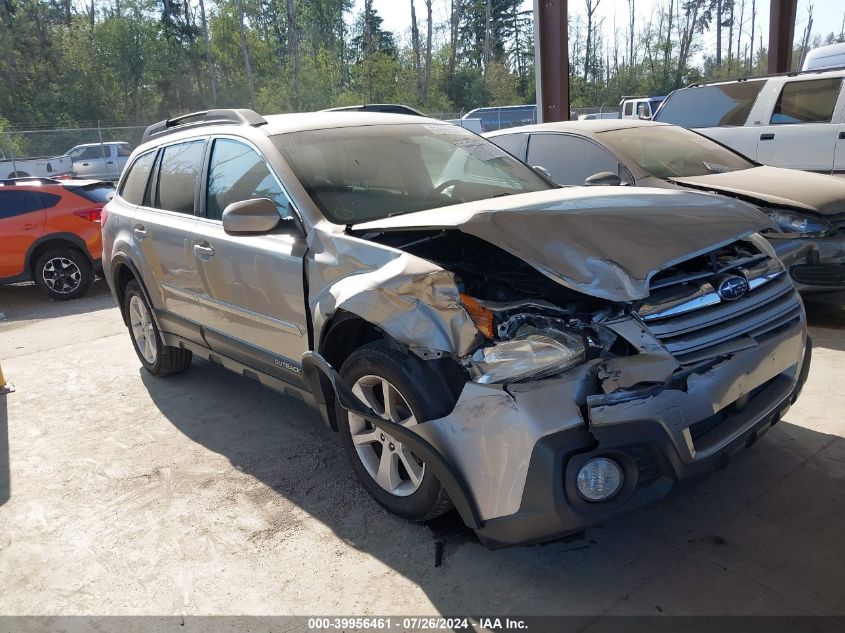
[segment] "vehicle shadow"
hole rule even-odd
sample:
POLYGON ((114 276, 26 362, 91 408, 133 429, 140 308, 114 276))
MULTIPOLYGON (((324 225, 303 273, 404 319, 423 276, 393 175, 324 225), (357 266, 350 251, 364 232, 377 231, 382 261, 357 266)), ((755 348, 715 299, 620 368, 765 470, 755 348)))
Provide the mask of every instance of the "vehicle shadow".
POLYGON ((814 347, 822 347, 841 351, 845 351, 845 309, 845 292, 840 293, 812 295, 803 296, 808 321, 813 339, 814 347))
POLYGON ((27 283, 4 286, 0 286, 0 313, 4 314, 0 320, 0 324, 10 322, 32 319, 42 320, 62 316, 82 314, 112 308, 115 304, 105 280, 98 279, 84 297, 69 301, 56 301, 51 299, 33 283, 27 283))
MULTIPOLYGON (((829 471, 815 467, 813 482, 783 483, 787 476, 799 471, 810 454, 843 440, 782 421, 753 447, 734 456, 728 469, 675 497, 587 531, 586 538, 487 552, 454 511, 428 526, 410 524, 389 514, 374 502, 356 481, 336 435, 326 428, 316 412, 297 400, 281 396, 205 361, 196 361, 190 372, 161 381, 141 371, 141 378, 158 408, 178 430, 195 442, 228 459, 235 469, 256 479, 330 529, 339 539, 379 560, 421 588, 439 613, 587 614, 592 613, 769 613, 801 611, 804 604, 791 588, 801 583, 819 604, 844 606, 839 595, 845 574, 838 561, 845 559, 845 544, 835 530, 818 530, 819 523, 841 526, 845 511, 829 499, 840 496, 845 460, 831 462, 829 471), (779 563, 771 570, 774 552, 779 563), (765 494, 780 485, 777 494, 765 494)), ((271 517, 269 523, 284 526, 291 518, 271 517)))

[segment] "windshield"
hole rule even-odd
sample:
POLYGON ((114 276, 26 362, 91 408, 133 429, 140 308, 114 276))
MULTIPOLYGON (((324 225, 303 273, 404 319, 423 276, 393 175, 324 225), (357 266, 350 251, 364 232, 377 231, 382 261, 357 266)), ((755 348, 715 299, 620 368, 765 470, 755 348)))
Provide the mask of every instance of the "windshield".
POLYGON ((290 133, 273 137, 274 142, 315 203, 330 221, 340 224, 351 224, 461 203, 508 195, 552 189, 552 185, 492 143, 462 128, 448 124, 422 124, 361 126, 290 133))
POLYGON ((679 127, 671 126, 644 126, 604 132, 600 134, 601 142, 618 154, 626 157, 651 175, 664 179, 675 177, 691 177, 747 169, 755 166, 752 162, 705 137, 679 127))

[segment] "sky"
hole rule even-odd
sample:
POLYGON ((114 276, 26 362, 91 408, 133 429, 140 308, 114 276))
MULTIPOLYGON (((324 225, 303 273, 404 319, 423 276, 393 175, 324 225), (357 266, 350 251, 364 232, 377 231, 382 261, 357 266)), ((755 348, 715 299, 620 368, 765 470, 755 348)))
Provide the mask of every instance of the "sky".
MULTIPOLYGON (((845 12, 845 3, 841 0, 799 0, 796 20, 795 39, 799 42, 807 23, 808 5, 813 4, 813 26, 812 33, 826 35, 832 31, 839 32, 845 12)), ((410 25, 410 0, 373 0, 373 6, 384 20, 385 28, 396 33, 401 37, 407 38, 410 25)), ((614 14, 617 21, 617 27, 622 33, 626 28, 628 13, 628 0, 600 0, 597 16, 604 19, 604 28, 608 41, 612 39, 614 14)), ((769 0, 757 0, 758 12, 755 30, 755 42, 759 42, 762 27, 763 40, 766 47, 768 40, 769 0)), ((445 21, 449 13, 450 0, 434 0, 434 13, 435 23, 445 21)), ((652 12, 652 6, 659 3, 655 0, 637 0, 638 23, 642 23, 652 12)), ((584 15, 584 0, 569 0, 570 19, 574 19, 576 14, 584 15)), ((708 52, 715 48, 715 30, 705 34, 703 43, 708 52)), ((750 36, 750 8, 751 0, 747 0, 746 17, 744 27, 746 34, 750 36)), ((416 0, 417 18, 422 20, 424 15, 424 2, 416 0)), ((525 0, 525 8, 530 9, 533 5, 532 0, 525 0)), ((363 6, 363 0, 356 0, 356 11, 363 6)), ((723 39, 727 36, 723 33, 723 39)))

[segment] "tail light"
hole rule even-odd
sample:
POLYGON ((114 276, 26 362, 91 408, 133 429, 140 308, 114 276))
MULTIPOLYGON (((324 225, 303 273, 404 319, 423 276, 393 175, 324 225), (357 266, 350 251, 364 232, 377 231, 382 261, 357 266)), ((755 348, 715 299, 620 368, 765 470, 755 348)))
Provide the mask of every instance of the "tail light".
POLYGON ((102 223, 102 207, 94 207, 86 209, 73 212, 76 216, 91 222, 102 223))

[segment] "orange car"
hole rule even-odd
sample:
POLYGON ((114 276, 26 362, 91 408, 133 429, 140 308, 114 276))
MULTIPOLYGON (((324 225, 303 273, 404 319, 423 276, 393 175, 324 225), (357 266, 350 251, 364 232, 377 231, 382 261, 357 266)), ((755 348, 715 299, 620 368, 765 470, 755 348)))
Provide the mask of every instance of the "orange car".
POLYGON ((99 268, 102 249, 100 218, 101 210, 114 194, 114 185, 106 182, 86 180, 56 180, 44 178, 0 180, 0 285, 32 280, 54 299, 65 300, 77 298, 85 293, 94 281, 95 271, 99 268))

